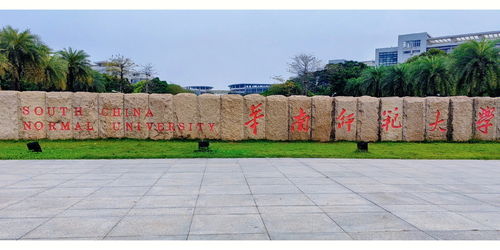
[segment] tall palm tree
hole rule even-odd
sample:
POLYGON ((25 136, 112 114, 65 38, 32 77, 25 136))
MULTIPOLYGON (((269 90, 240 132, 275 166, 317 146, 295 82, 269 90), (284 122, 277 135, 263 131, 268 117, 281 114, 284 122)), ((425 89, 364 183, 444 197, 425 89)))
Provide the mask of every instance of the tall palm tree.
POLYGON ((37 35, 31 34, 29 30, 20 31, 9 26, 5 26, 0 32, 0 53, 9 60, 10 68, 9 72, 12 76, 12 89, 16 90, 20 90, 21 86, 21 79, 23 78, 27 68, 31 67, 35 67, 40 64, 43 57, 49 51, 48 47, 41 42, 37 35))
POLYGON ((7 73, 10 68, 10 64, 7 57, 2 53, 0 53, 0 77, 2 77, 7 73))
POLYGON ((423 96, 447 96, 452 94, 452 77, 448 69, 446 57, 440 56, 435 56, 433 57, 423 57, 410 64, 410 70, 409 74, 412 81, 413 87, 416 95, 423 96))
POLYGON ((82 50, 75 50, 71 48, 61 50, 59 53, 63 59, 67 62, 67 89, 71 91, 82 90, 88 89, 88 85, 92 84, 92 74, 90 66, 89 55, 82 50))
POLYGON ((399 64, 394 66, 388 67, 386 74, 383 79, 382 91, 384 96, 403 96, 411 94, 410 91, 410 85, 408 79, 408 64, 399 64))
POLYGON ((31 68, 27 70, 27 77, 30 81, 38 83, 42 85, 44 89, 51 90, 66 90, 66 84, 67 62, 58 55, 47 55, 43 57, 41 63, 37 67, 31 68))
POLYGON ((457 78, 457 89, 460 95, 461 94, 472 96, 494 95, 495 89, 500 87, 499 81, 500 73, 500 48, 496 48, 495 45, 500 41, 483 40, 481 41, 472 41, 462 44, 453 50, 452 55, 452 69, 454 74, 457 78))
POLYGON ((386 71, 385 67, 371 67, 363 71, 363 72, 361 76, 361 82, 363 89, 364 94, 373 96, 377 97, 381 97, 382 95, 382 87, 384 76, 385 78, 386 71))

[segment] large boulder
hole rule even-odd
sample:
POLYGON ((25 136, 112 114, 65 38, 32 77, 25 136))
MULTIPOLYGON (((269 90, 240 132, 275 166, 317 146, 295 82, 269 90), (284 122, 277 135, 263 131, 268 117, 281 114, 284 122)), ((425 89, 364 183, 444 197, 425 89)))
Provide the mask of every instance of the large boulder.
POLYGON ((280 141, 284 141, 288 140, 288 130, 289 132, 288 123, 288 98, 284 96, 280 95, 274 95, 266 97, 266 117, 265 115, 266 138, 267 140, 280 141))
POLYGON ((384 97, 380 98, 381 102, 380 109, 380 135, 382 141, 401 141, 403 138, 403 127, 404 121, 403 98, 397 97, 384 97))
POLYGON ((494 116, 498 115, 497 111, 495 98, 487 97, 474 97, 473 100, 474 117, 473 126, 473 138, 479 140, 496 140, 496 133, 497 121, 498 119, 494 116))
POLYGON ((20 116, 21 108, 19 104, 19 92, 15 91, 0 91, 0 113, 2 117, 0 120, 0 140, 15 140, 19 139, 19 120, 20 116))
POLYGON ((336 141, 356 141, 357 123, 357 97, 335 97, 334 100, 335 114, 334 118, 335 122, 334 132, 336 141))
POLYGON ((207 94, 203 94, 198 97, 198 103, 200 114, 200 119, 196 127, 200 130, 200 137, 206 139, 220 139, 220 132, 221 108, 221 98, 219 95, 207 94))
POLYGON ((265 121, 266 117, 266 98, 259 94, 252 94, 244 96, 244 116, 243 114, 244 122, 244 139, 265 139, 266 131, 266 125, 265 121))
POLYGON ((243 127, 245 123, 243 119, 244 107, 244 98, 240 95, 228 94, 230 95, 223 95, 221 98, 221 107, 222 105, 221 114, 221 140, 235 141, 242 140, 244 137, 243 127))
POLYGON ((149 103, 149 108, 153 115, 146 117, 147 126, 149 131, 149 138, 155 140, 167 140, 173 138, 174 134, 175 122, 173 108, 173 96, 170 94, 150 94, 148 99, 149 103))
POLYGON ((289 136, 289 140, 310 140, 311 136, 311 116, 312 112, 311 107, 311 98, 304 96, 292 96, 288 98, 289 108, 289 129, 290 127, 289 136))
POLYGON ((317 141, 325 142, 330 141, 331 137, 332 129, 333 102, 333 98, 328 96, 312 96, 312 134, 311 139, 317 141))
POLYGON ((99 114, 98 95, 97 93, 81 92, 75 92, 72 97, 72 107, 71 111, 72 115, 72 121, 73 139, 94 139, 99 138, 99 120, 100 118, 99 114))
POLYGON ((403 140, 408 141, 425 141, 425 99, 418 97, 403 97, 403 140))
POLYGON ((456 96, 450 98, 450 124, 451 140, 456 141, 467 141, 472 138, 473 110, 473 102, 471 98, 464 96, 456 96))
POLYGON ((190 139, 199 138, 199 134, 196 124, 198 123, 200 116, 199 114, 197 97, 195 94, 189 93, 181 93, 173 96, 174 106, 174 114, 177 124, 174 132, 175 138, 185 138, 190 139))
POLYGON ((46 107, 46 92, 36 91, 28 91, 24 92, 19 92, 19 103, 21 110, 20 121, 19 125, 20 135, 20 139, 31 140, 41 139, 46 138, 47 134, 46 115, 45 117, 46 107))
POLYGON ((372 142, 379 140, 379 113, 380 99, 378 98, 366 96, 358 97, 357 110, 358 115, 356 129, 357 127, 357 141, 372 142))
POLYGON ((73 93, 69 92, 46 92, 46 105, 47 139, 73 139, 72 123, 73 109, 72 111, 73 93))
POLYGON ((153 115, 149 110, 149 101, 148 99, 149 95, 144 93, 135 93, 133 94, 125 94, 124 97, 124 137, 128 138, 147 139, 149 134, 148 128, 145 119, 153 115))
POLYGON ((99 108, 99 138, 122 138, 124 135, 123 104, 123 93, 100 93, 98 98, 99 108))
POLYGON ((442 141, 447 140, 449 132, 448 124, 449 122, 449 97, 427 97, 426 100, 425 112, 426 122, 425 130, 426 134, 426 140, 433 141, 442 141))

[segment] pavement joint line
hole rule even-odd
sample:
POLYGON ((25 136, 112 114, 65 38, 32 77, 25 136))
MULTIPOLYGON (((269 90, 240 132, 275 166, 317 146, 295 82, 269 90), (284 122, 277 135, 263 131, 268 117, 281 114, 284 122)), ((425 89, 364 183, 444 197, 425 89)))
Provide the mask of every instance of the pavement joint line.
MULTIPOLYGON (((65 209, 55 214, 54 216, 50 217, 46 220, 31 230, 24 234, 20 237, 17 239, 21 239, 27 235, 43 225, 44 225, 49 221, 53 219, 59 215, 63 213, 81 201, 90 195, 90 194, 84 197, 83 197, 65 209)), ((86 174, 87 172, 79 174, 78 173, 77 177, 86 174)), ((69 180, 66 181, 59 184, 60 185, 62 185, 64 183, 68 182, 69 180)), ((94 169, 90 170, 89 171, 89 172, 91 171, 94 169)), ((96 190, 93 193, 98 191, 96 190)))
MULTIPOLYGON (((329 214, 324 211, 324 209, 315 202, 305 193, 303 191, 300 187, 299 188, 295 182, 294 182, 285 174, 277 167, 275 165, 275 168, 283 174, 287 180, 291 182, 294 186, 302 192, 302 194, 306 196, 308 200, 309 200, 325 214, 332 222, 336 225, 347 235, 352 239, 354 239, 343 227, 332 218, 329 214)), ((302 164, 299 159, 298 162, 302 164)), ((314 171, 318 172, 315 168, 314 171)), ((309 165, 308 167, 310 168, 309 165)), ((324 175, 323 173, 322 175, 324 175)))
MULTIPOLYGON (((243 176, 248 189, 249 189, 250 195, 251 196, 258 213, 261 223, 262 223, 265 230, 266 236, 267 234, 268 239, 271 239, 271 237, 268 229, 262 216, 262 214, 255 200, 254 194, 253 193, 248 182, 246 175, 243 173, 243 176)), ((241 171, 243 172, 243 169, 241 166, 240 161, 238 158, 237 163, 237 164, 241 171)))
POLYGON ((204 181, 208 163, 208 160, 206 159, 203 160, 204 164, 204 168, 203 171, 202 178, 198 187, 198 191, 196 199, 192 213, 190 219, 190 221, 187 234, 186 236, 186 240, 188 240, 190 235, 195 215, 195 212, 197 208, 198 202, 200 195, 201 189, 204 181))
MULTIPOLYGON (((332 179, 332 181, 333 181, 340 185, 349 190, 355 194, 359 196, 373 204, 379 207, 388 213, 405 222, 415 228, 419 231, 425 234, 434 239, 436 239, 435 237, 427 233, 421 229, 411 223, 410 223, 399 216, 398 216, 385 208, 376 203, 361 195, 360 193, 356 192, 343 184, 336 181, 337 180, 332 179)), ((319 173, 325 176, 323 173, 313 168, 308 164, 303 162, 301 162, 301 163, 319 173)), ((350 236, 354 239, 349 233, 348 234, 350 236)))
MULTIPOLYGON (((105 239, 114 229, 117 225, 119 225, 122 220, 126 217, 127 217, 131 210, 135 208, 135 207, 142 199, 152 188, 166 173, 170 168, 171 167, 170 165, 167 169, 162 172, 162 173, 156 180, 142 196, 130 207, 127 211, 111 228, 105 235, 101 237, 101 239, 105 239)), ((120 177, 126 174, 124 172, 120 177)), ((116 180, 120 178, 115 179, 116 180)))

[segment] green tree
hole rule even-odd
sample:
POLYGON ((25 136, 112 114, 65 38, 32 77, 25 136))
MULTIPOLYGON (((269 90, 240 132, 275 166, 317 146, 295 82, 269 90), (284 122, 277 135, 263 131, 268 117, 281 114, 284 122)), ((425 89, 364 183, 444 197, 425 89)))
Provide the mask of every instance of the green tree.
POLYGON ((173 94, 184 93, 188 93, 192 92, 186 89, 185 89, 178 85, 174 84, 170 84, 165 81, 162 81, 157 77, 150 80, 144 80, 139 82, 134 85, 134 89, 133 92, 136 93, 168 93, 173 94))
POLYGON ((447 53, 439 49, 433 48, 432 48, 428 50, 427 51, 420 54, 412 57, 407 60, 406 63, 411 63, 419 59, 419 58, 426 57, 443 56, 447 56, 447 53))
POLYGON ((35 83, 40 86, 41 89, 46 90, 65 90, 67 85, 66 86, 67 63, 65 60, 58 55, 51 55, 47 55, 43 57, 39 65, 36 66, 27 70, 27 80, 35 83))
POLYGON ((366 64, 360 62, 352 61, 346 61, 345 63, 333 64, 327 64, 324 70, 315 72, 319 79, 319 84, 324 89, 321 94, 336 96, 345 95, 348 94, 344 92, 348 81, 350 79, 359 77, 363 71, 368 67, 366 64))
POLYGON ((411 95, 411 87, 410 83, 408 79, 408 64, 399 64, 397 65, 391 66, 387 68, 386 73, 382 80, 383 83, 382 88, 382 96, 399 96, 401 97, 407 95, 411 95))
POLYGON ((452 94, 452 80, 448 68, 447 62, 448 62, 446 57, 436 56, 438 57, 422 57, 410 64, 409 75, 410 79, 412 79, 412 84, 415 92, 414 94, 418 96, 447 96, 452 94))
POLYGON ((67 89, 71 91, 88 90, 90 84, 92 84, 92 74, 90 66, 89 55, 82 50, 75 50, 71 48, 66 49, 66 48, 59 52, 61 56, 67 63, 67 89))
POLYGON ((265 96, 274 95, 283 95, 287 96, 296 95, 300 95, 302 92, 300 85, 293 81, 288 80, 284 83, 280 84, 275 84, 271 85, 269 89, 261 94, 265 96))
POLYGON ((362 84, 361 78, 350 78, 352 79, 348 79, 344 89, 343 91, 344 95, 351 96, 359 96, 363 95, 362 84))
POLYGON ((382 89, 383 81, 385 77, 386 71, 385 67, 371 67, 364 70, 360 78, 362 90, 362 94, 364 95, 368 95, 376 97, 381 97, 382 95, 382 89))
POLYGON ((458 94, 473 96, 481 96, 486 95, 495 96, 495 93, 498 93, 500 72, 500 49, 494 46, 500 41, 483 40, 481 41, 472 41, 464 43, 455 48, 451 55, 451 69, 457 80, 457 88, 458 94))
POLYGON ((9 65, 7 69, 11 77, 11 89, 16 90, 21 90, 21 81, 25 76, 26 70, 30 67, 36 67, 40 65, 44 57, 49 51, 48 47, 41 42, 38 36, 34 35, 28 30, 20 31, 9 26, 5 26, 0 32, 0 53, 7 58, 9 65))

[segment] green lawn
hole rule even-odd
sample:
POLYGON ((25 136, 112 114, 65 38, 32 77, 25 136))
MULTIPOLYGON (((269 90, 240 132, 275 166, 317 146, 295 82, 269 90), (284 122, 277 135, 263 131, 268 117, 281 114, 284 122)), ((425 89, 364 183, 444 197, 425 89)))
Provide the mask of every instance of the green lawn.
POLYGON ((281 142, 259 141, 230 142, 212 141, 210 147, 213 152, 194 152, 197 148, 197 141, 162 141, 123 139, 108 139, 106 140, 61 140, 57 141, 41 140, 42 153, 29 152, 26 147, 26 141, 0 141, 0 159, 113 159, 136 158, 237 158, 294 157, 305 158, 309 157, 320 158, 384 158, 407 159, 500 159, 500 142, 481 142, 461 143, 439 142, 416 143, 396 142, 389 142, 369 143, 369 153, 356 152, 356 142, 332 142, 328 143, 308 142, 281 142))

